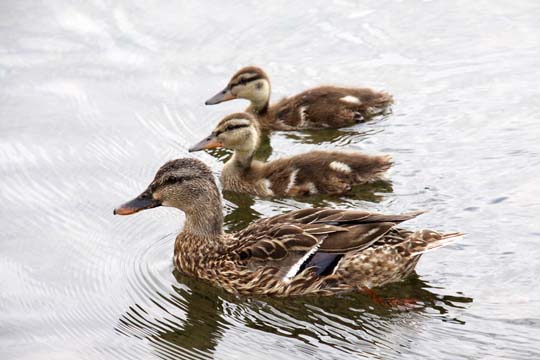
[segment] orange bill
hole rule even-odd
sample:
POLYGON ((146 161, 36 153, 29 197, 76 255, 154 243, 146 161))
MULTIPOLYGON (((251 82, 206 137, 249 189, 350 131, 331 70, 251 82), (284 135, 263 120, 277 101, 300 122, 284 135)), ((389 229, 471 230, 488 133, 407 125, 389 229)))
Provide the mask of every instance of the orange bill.
POLYGON ((160 201, 153 199, 149 191, 146 191, 140 195, 136 198, 114 209, 113 214, 116 215, 129 215, 134 214, 142 210, 153 208, 157 207, 161 205, 160 201))
POLYGON ((189 152, 194 152, 203 150, 216 148, 223 147, 223 144, 218 140, 216 135, 213 132, 212 134, 195 145, 189 149, 189 152))

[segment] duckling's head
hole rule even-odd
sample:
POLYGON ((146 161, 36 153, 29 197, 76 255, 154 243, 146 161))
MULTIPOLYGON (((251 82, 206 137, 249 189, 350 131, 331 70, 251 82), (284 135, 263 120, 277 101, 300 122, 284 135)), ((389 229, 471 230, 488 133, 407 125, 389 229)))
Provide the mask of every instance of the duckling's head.
POLYGON ((212 105, 238 98, 250 100, 255 107, 260 108, 267 105, 270 97, 270 82, 265 72, 260 68, 253 66, 249 66, 241 69, 232 77, 225 88, 214 96, 205 102, 206 105, 212 105))
POLYGON ((134 199, 114 209, 114 215, 130 215, 140 211, 161 206, 175 207, 187 213, 196 213, 206 209, 205 204, 209 204, 213 205, 220 202, 220 196, 211 171, 204 163, 199 160, 191 158, 183 158, 170 161, 163 165, 157 172, 154 179, 144 192, 134 199))
POLYGON ((224 147, 237 151, 251 153, 257 149, 259 142, 260 134, 257 120, 251 115, 247 113, 236 113, 227 116, 220 121, 210 135, 189 149, 190 152, 198 151, 208 149, 224 147))

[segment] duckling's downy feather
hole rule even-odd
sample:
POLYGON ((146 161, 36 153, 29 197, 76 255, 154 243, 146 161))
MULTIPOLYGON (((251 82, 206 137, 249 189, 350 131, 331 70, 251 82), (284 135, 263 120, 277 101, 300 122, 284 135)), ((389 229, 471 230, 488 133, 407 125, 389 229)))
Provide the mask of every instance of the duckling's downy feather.
MULTIPOLYGON (((230 148, 235 151, 234 155, 224 166, 221 176, 221 180, 225 190, 264 196, 304 196, 316 194, 342 194, 350 191, 354 185, 368 183, 381 179, 384 173, 391 167, 392 163, 390 156, 367 155, 357 152, 319 150, 278 159, 265 163, 252 159, 259 142, 260 134, 257 120, 251 115, 247 113, 237 113, 229 115, 221 120, 207 139, 212 139, 211 146, 220 146, 230 148)), ((196 146, 191 149, 196 151, 208 148, 208 141, 202 140, 203 146, 196 146)))
POLYGON ((375 91, 368 88, 355 88, 331 86, 322 86, 307 90, 296 95, 284 98, 274 104, 270 105, 271 86, 267 74, 260 68, 253 66, 249 66, 241 69, 233 75, 225 89, 207 101, 207 105, 216 104, 221 102, 239 98, 250 100, 250 106, 245 110, 256 117, 263 129, 278 130, 295 130, 329 128, 339 128, 353 125, 385 110, 393 102, 392 97, 388 93, 375 91))
POLYGON ((249 107, 247 111, 253 113, 260 122, 262 128, 273 130, 299 130, 325 128, 338 128, 350 126, 367 119, 371 115, 388 106, 392 101, 392 97, 388 93, 374 91, 370 89, 337 87, 333 86, 324 86, 311 89, 291 97, 285 98, 270 106, 264 111, 257 111, 249 107))

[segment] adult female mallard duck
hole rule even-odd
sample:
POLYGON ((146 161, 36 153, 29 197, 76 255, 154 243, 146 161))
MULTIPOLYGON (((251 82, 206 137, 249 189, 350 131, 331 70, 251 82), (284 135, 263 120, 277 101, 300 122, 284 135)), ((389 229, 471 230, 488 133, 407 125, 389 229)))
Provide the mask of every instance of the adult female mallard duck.
POLYGON ((399 281, 411 274, 422 253, 446 244, 460 233, 444 234, 429 230, 413 231, 396 228, 397 224, 415 217, 422 212, 416 212, 398 215, 388 215, 357 210, 343 210, 319 208, 302 209, 256 221, 237 233, 228 234, 223 231, 222 201, 211 171, 204 163, 196 159, 184 158, 168 162, 159 169, 154 179, 144 192, 134 199, 116 208, 113 213, 120 215, 130 215, 142 210, 163 206, 175 207, 183 211, 186 217, 183 228, 176 239, 174 249, 174 262, 179 271, 193 277, 203 279, 232 293, 283 296, 310 294, 330 295, 337 293, 381 286, 388 283, 399 281))
POLYGON ((269 78, 263 70, 257 67, 249 66, 241 69, 232 77, 224 89, 205 102, 207 106, 238 98, 250 100, 250 106, 245 110, 255 116, 263 129, 278 130, 291 130, 346 127, 362 121, 376 110, 382 110, 392 102, 392 98, 388 93, 374 91, 367 88, 352 88, 329 86, 323 86, 314 88, 284 99, 273 105, 269 105, 271 90, 269 78))
POLYGON ((223 118, 210 135, 191 148, 189 152, 220 147, 226 147, 234 150, 234 155, 224 166, 221 176, 221 180, 225 190, 247 193, 262 196, 304 196, 318 193, 325 194, 341 194, 350 190, 353 185, 370 182, 380 179, 382 174, 392 165, 390 156, 371 156, 356 152, 330 151, 315 151, 279 159, 266 163, 254 160, 253 156, 257 148, 260 137, 257 120, 247 113, 236 113, 223 118))

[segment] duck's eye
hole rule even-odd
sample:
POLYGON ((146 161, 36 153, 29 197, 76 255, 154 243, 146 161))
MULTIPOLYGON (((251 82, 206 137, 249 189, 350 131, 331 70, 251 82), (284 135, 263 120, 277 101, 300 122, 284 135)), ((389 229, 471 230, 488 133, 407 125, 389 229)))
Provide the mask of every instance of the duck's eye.
POLYGON ((163 181, 161 183, 162 186, 167 185, 182 183, 185 179, 184 177, 178 176, 170 176, 163 179, 163 181))

